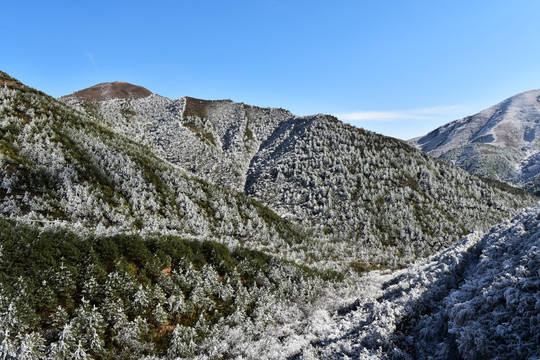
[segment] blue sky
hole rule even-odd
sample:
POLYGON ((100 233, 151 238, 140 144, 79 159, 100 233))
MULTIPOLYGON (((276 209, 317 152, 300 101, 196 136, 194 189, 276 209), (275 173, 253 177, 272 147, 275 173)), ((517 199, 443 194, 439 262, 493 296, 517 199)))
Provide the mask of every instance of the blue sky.
POLYGON ((57 97, 102 82, 119 80, 141 85, 156 93, 172 98, 186 95, 208 99, 229 99, 254 105, 286 108, 299 115, 329 113, 355 125, 403 139, 421 135, 446 122, 475 113, 519 92, 540 88, 540 20, 540 1, 443 1, 377 1, 373 0, 339 1, 252 0, 206 1, 98 1, 89 2, 67 1, 7 1, 2 4, 0 69, 28 84, 57 97))

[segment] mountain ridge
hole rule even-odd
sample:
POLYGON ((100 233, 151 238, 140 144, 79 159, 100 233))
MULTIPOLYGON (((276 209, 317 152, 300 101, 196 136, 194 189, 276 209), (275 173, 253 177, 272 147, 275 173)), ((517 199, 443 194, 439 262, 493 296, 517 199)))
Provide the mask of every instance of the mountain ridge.
POLYGON ((174 100, 154 94, 142 99, 113 99, 91 103, 68 99, 67 103, 92 116, 105 126, 149 147, 161 158, 217 185, 243 192, 300 226, 316 240, 304 246, 312 261, 341 261, 339 247, 346 246, 349 259, 394 267, 400 266, 456 241, 462 235, 474 230, 487 229, 486 225, 495 223, 501 212, 507 212, 525 198, 517 197, 509 208, 500 197, 503 193, 444 164, 433 160, 401 141, 352 127, 329 115, 296 116, 285 109, 252 106, 227 100, 207 100, 184 97, 174 100), (439 200, 451 205, 447 212, 438 205, 439 200), (322 248, 333 255, 324 259, 319 256, 322 248), (465 210, 453 210, 464 206, 465 210))
POLYGON ((531 160, 536 159, 540 156, 540 90, 531 90, 513 96, 474 115, 453 121, 438 128, 423 136, 412 139, 408 142, 427 153, 468 171, 476 175, 504 181, 515 186, 523 188, 532 193, 537 193, 540 188, 540 171, 531 160))
POLYGON ((438 157, 443 153, 463 142, 472 143, 488 143, 501 147, 538 147, 538 142, 535 137, 536 129, 530 126, 540 121, 540 89, 523 92, 506 99, 474 115, 450 122, 432 131, 426 135, 408 141, 425 151, 438 157))

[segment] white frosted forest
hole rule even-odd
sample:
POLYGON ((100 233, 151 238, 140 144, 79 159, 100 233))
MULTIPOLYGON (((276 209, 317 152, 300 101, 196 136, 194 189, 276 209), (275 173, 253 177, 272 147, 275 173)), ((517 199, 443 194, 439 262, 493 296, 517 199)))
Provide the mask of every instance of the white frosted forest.
MULTIPOLYGON (((2 359, 480 359, 535 359, 539 346, 540 270, 538 263, 540 211, 536 197, 503 183, 479 178, 425 154, 403 142, 349 126, 326 114, 298 117, 283 109, 260 108, 226 100, 210 101, 184 97, 174 101, 146 91, 134 98, 102 98, 91 103, 73 95, 58 100, 28 87, 0 71, 0 353, 2 359)), ((106 84, 108 97, 119 86, 138 87, 123 83, 106 84)))

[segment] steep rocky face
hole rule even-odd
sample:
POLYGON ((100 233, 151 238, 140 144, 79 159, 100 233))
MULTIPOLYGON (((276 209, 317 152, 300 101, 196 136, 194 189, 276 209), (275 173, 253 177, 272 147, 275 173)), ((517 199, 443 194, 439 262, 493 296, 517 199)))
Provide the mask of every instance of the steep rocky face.
POLYGON ((65 98, 75 98, 86 101, 100 101, 112 99, 124 99, 141 98, 149 96, 152 94, 149 90, 143 87, 120 81, 112 82, 101 83, 85 89, 76 92, 70 95, 65 96, 65 98))
POLYGON ((402 142, 347 126, 331 116, 321 115, 298 117, 282 109, 261 108, 225 100, 211 101, 186 97, 174 100, 155 95, 140 99, 113 99, 90 104, 78 101, 67 101, 96 118, 107 127, 147 146, 167 161, 216 184, 242 191, 273 209, 311 234, 311 242, 300 245, 309 261, 340 266, 354 259, 365 265, 380 264, 393 267, 400 266, 450 244, 469 231, 484 229, 535 200, 522 194, 514 195, 491 187, 476 178, 430 158, 402 142))
POLYGON ((540 96, 540 90, 534 90, 519 94, 508 99, 475 115, 454 121, 435 130, 424 136, 410 140, 411 144, 432 155, 477 175, 505 181, 533 193, 538 191, 540 181, 539 172, 531 165, 531 159, 538 157, 540 149, 540 96))

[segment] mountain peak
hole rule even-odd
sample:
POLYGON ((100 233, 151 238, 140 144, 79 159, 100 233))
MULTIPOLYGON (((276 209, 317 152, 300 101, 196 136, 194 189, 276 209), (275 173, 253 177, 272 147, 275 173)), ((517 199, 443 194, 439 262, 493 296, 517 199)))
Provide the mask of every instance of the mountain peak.
POLYGON ((410 140, 410 143, 434 156, 440 156, 449 151, 467 144, 489 144, 501 148, 512 147, 518 149, 536 149, 540 143, 540 137, 535 136, 540 133, 540 90, 530 90, 513 96, 472 116, 451 122, 436 129, 424 136, 410 140))
POLYGON ((152 95, 152 92, 143 87, 125 82, 119 81, 109 82, 101 83, 85 89, 77 91, 65 97, 74 97, 88 101, 102 101, 111 99, 142 98, 152 95))
POLYGON ((505 181, 535 194, 540 194, 540 169, 537 164, 540 159, 540 90, 529 90, 510 97, 474 115, 453 121, 434 130, 422 137, 410 140, 411 144, 430 154, 479 176, 505 181))

